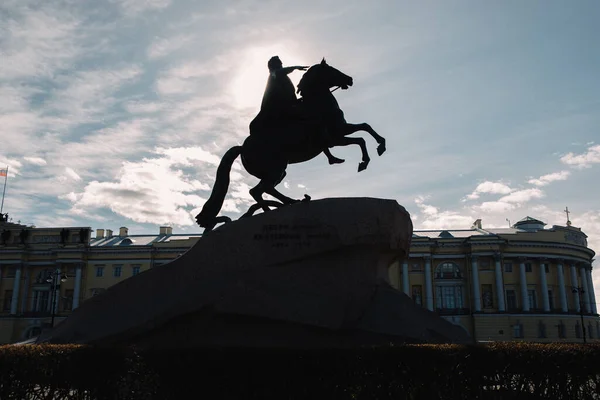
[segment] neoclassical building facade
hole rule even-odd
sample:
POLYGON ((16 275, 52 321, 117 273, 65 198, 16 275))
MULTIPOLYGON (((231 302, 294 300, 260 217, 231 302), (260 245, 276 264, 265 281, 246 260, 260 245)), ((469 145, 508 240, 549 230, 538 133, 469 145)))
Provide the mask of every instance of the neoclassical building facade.
POLYGON ((414 232, 409 258, 393 265, 390 270, 390 283, 412 298, 414 302, 463 327, 477 342, 519 340, 540 342, 561 341, 575 342, 600 338, 600 320, 598 316, 592 277, 593 251, 587 247, 587 237, 580 229, 569 226, 556 226, 546 229, 544 222, 528 217, 508 228, 496 229, 484 229, 478 219, 469 230, 423 230, 414 232))
MULTIPOLYGON (((389 271, 390 284, 407 294, 416 304, 437 313, 452 322, 462 327, 478 342, 519 340, 541 342, 561 341, 572 342, 595 341, 600 338, 600 321, 598 317, 592 278, 593 251, 587 247, 587 237, 580 229, 570 226, 555 226, 546 229, 543 222, 528 217, 507 229, 484 229, 479 219, 471 229, 431 230, 415 230, 413 237, 409 257, 393 264, 389 271)), ((175 259, 202 238, 200 234, 173 234, 171 227, 161 227, 155 234, 131 235, 124 226, 116 232, 97 228, 94 238, 90 227, 39 228, 2 222, 0 229, 0 344, 20 341, 37 335, 40 331, 65 318, 85 300, 126 279, 175 259)))

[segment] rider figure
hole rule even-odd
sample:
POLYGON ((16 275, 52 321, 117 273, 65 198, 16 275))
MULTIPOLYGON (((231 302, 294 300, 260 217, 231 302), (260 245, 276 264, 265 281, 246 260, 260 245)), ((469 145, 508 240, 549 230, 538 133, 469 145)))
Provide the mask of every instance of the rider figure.
MULTIPOLYGON (((269 76, 261 105, 261 118, 263 121, 292 120, 299 120, 308 118, 302 112, 296 95, 294 86, 288 75, 295 70, 300 70, 304 71, 309 67, 303 66, 298 66, 284 67, 278 56, 274 56, 268 62, 269 76)), ((324 150, 330 164, 335 164, 344 162, 344 160, 337 158, 331 154, 327 146, 324 150)), ((324 135, 329 136, 329 132, 325 129, 324 135)))

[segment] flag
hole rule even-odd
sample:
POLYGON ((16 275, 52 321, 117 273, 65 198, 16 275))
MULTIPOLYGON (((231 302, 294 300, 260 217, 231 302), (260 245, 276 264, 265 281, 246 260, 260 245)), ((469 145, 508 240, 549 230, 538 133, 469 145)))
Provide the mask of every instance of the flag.
POLYGON ((0 169, 0 177, 7 177, 7 169, 0 169))

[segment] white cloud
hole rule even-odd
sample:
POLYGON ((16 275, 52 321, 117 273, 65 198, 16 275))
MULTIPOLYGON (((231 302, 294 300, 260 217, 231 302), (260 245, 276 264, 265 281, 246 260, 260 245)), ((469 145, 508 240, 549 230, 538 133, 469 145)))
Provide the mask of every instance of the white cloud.
MULTIPOLYGON (((459 229, 470 228, 474 220, 473 216, 468 215, 464 215, 458 212, 452 211, 444 211, 440 212, 438 208, 431 205, 425 204, 425 202, 430 196, 417 196, 414 201, 421 211, 424 219, 419 224, 418 229, 459 229)), ((417 218, 412 219, 418 219, 418 215, 417 218)))
MULTIPOLYGON (((144 159, 138 162, 123 162, 115 180, 102 182, 96 181, 88 183, 81 193, 71 192, 61 197, 73 203, 72 212, 83 216, 95 209, 109 209, 118 214, 139 223, 170 224, 181 226, 190 226, 194 224, 193 217, 206 200, 199 193, 209 194, 211 187, 197 179, 202 174, 189 172, 190 168, 195 171, 205 170, 214 172, 219 161, 217 157, 198 147, 190 148, 160 148, 155 151, 156 157, 144 159), (187 168, 186 173, 182 168, 187 168)), ((238 212, 254 200, 248 194, 249 187, 242 182, 232 181, 229 196, 222 211, 238 212)))
POLYGON ((539 189, 535 188, 527 189, 520 190, 513 192, 506 196, 500 197, 499 202, 511 203, 522 204, 526 203, 533 199, 538 199, 544 197, 544 192, 539 189))
POLYGON ((571 152, 561 157, 560 161, 565 164, 573 166, 577 168, 586 168, 590 167, 594 164, 600 163, 600 145, 596 145, 588 148, 588 149, 585 153, 577 155, 571 152))
POLYGON ((488 202, 484 202, 480 205, 472 207, 476 210, 485 213, 493 213, 491 214, 500 213, 504 213, 512 210, 516 208, 515 204, 509 203, 505 201, 490 201, 488 202))
POLYGON ((71 168, 67 167, 65 170, 66 174, 74 180, 77 181, 81 181, 81 177, 71 168))
POLYGON ((47 165, 47 161, 45 159, 38 157, 26 157, 28 156, 22 158, 29 163, 36 165, 41 166, 47 165))
POLYGON ((474 200, 479 198, 481 194, 485 193, 492 194, 507 194, 513 191, 510 187, 503 183, 499 182, 486 181, 479 184, 472 193, 466 196, 462 201, 470 200, 474 200))
POLYGON ((570 171, 562 171, 544 175, 537 179, 531 179, 527 182, 536 186, 544 186, 552 182, 557 181, 567 180, 570 174, 570 171))

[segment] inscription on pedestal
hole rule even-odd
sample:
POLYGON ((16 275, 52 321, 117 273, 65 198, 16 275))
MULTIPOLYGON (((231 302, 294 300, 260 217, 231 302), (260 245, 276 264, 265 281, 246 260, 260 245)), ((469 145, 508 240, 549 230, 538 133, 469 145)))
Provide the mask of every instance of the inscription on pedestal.
POLYGON ((271 224, 267 225, 263 225, 261 231, 253 236, 254 241, 266 242, 275 248, 309 248, 318 242, 330 240, 333 236, 323 225, 317 224, 296 224, 292 225, 286 224, 271 224))

